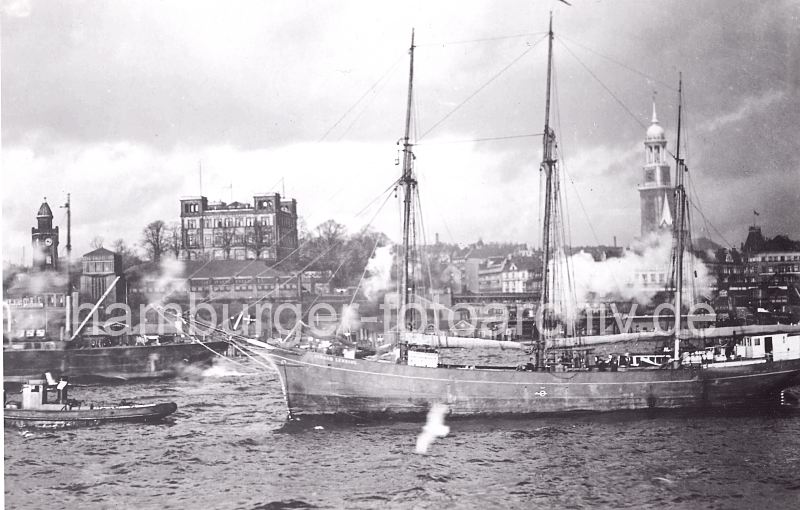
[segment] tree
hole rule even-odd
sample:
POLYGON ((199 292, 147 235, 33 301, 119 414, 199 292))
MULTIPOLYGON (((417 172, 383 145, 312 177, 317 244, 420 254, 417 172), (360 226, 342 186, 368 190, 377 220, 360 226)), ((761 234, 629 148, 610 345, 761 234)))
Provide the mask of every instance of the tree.
POLYGON ((235 234, 235 229, 228 227, 224 227, 219 230, 220 247, 221 246, 225 254, 225 259, 229 259, 231 250, 233 245, 235 234))
POLYGON ((143 233, 142 245, 148 254, 151 261, 155 262, 159 262, 167 246, 165 223, 159 219, 150 223, 144 228, 143 233))
POLYGON ((245 240, 249 248, 253 250, 257 259, 260 259, 261 255, 266 248, 270 246, 268 231, 267 227, 257 220, 251 227, 248 227, 245 240))
POLYGON ((339 285, 356 284, 364 273, 364 270, 375 250, 380 247, 387 245, 390 241, 386 234, 365 228, 357 233, 350 236, 345 245, 343 251, 343 258, 338 262, 341 263, 344 259, 344 264, 333 280, 334 284, 339 285))
POLYGON ((346 239, 346 227, 332 220, 328 220, 314 228, 314 233, 304 240, 302 245, 301 254, 302 264, 314 263, 315 268, 335 271, 339 266, 342 260, 343 250, 346 239))
POLYGON ((120 255, 122 264, 122 269, 123 271, 142 262, 141 260, 134 250, 127 246, 124 240, 120 238, 114 241, 112 244, 113 251, 120 255))
POLYGON ((94 237, 90 243, 91 248, 96 249, 102 248, 103 247, 104 239, 103 237, 98 235, 94 237))
POLYGON ((165 227, 165 233, 166 249, 173 253, 175 259, 179 258, 182 247, 182 233, 180 223, 174 222, 165 227))
POLYGON ((335 220, 329 219, 316 227, 316 231, 317 237, 323 240, 328 247, 338 242, 343 241, 346 235, 346 227, 343 225, 336 222, 335 220))

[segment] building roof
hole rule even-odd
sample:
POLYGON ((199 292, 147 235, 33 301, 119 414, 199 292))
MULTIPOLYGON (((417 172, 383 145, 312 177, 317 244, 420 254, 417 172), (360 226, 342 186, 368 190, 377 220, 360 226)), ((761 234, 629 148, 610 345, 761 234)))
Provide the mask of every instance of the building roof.
POLYGON ((757 253, 761 251, 765 242, 760 226, 751 226, 748 231, 748 235, 743 246, 743 251, 746 253, 757 253))
POLYGON ((782 235, 778 235, 766 241, 761 251, 767 252, 800 251, 800 242, 791 240, 788 236, 782 235))
POLYGON ((252 277, 277 277, 287 276, 294 273, 273 269, 274 264, 264 260, 193 260, 189 261, 178 261, 173 264, 169 264, 171 270, 165 271, 164 266, 152 262, 148 262, 129 268, 125 275, 132 279, 145 277, 160 278, 168 271, 170 277, 176 279, 230 278, 235 277, 247 278, 252 277))
POLYGON ((770 239, 764 237, 759 226, 750 226, 747 238, 743 246, 743 252, 748 253, 776 252, 795 251, 800 250, 800 241, 795 241, 784 235, 779 235, 770 239))
POLYGON ((48 204, 45 199, 38 210, 37 217, 47 217, 52 218, 53 214, 48 204))
POLYGON ((116 253, 103 247, 100 247, 83 255, 84 258, 89 257, 100 257, 98 256, 113 257, 116 253))
POLYGON ((542 269, 542 262, 541 258, 535 257, 521 257, 517 256, 512 258, 509 262, 509 265, 512 264, 519 270, 537 271, 542 269))

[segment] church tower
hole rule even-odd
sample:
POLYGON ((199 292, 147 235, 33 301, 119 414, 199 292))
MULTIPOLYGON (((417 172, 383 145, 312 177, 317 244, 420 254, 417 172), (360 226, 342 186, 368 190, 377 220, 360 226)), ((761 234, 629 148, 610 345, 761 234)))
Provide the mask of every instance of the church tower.
POLYGON ((58 246, 59 242, 58 227, 53 227, 53 214, 45 199, 38 210, 37 217, 37 227, 32 228, 33 265, 34 269, 43 270, 58 270, 58 246))
POLYGON ((651 125, 646 132, 645 147, 645 164, 643 168, 643 183, 639 185, 641 216, 641 236, 644 237, 661 229, 671 229, 674 215, 674 199, 673 188, 671 184, 670 167, 668 163, 667 142, 664 129, 659 125, 654 101, 651 125))

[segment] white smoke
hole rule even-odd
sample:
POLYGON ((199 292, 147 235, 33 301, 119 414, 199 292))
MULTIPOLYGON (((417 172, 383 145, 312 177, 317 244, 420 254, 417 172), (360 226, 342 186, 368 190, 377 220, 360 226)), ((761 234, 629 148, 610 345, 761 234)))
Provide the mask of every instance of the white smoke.
MULTIPOLYGON (((619 257, 599 261, 595 261, 591 254, 583 252, 575 254, 571 258, 575 284, 576 298, 579 302, 588 302, 600 300, 634 300, 642 304, 647 304, 653 299, 654 295, 668 286, 672 248, 672 237, 669 231, 652 233, 643 239, 637 241, 619 257), (655 274, 655 282, 650 276, 655 274)), ((690 293, 693 285, 698 290, 708 289, 711 282, 711 275, 706 265, 698 259, 686 255, 684 269, 684 289, 690 293)))
POLYGON ((161 302, 165 299, 182 284, 184 277, 184 272, 185 266, 184 262, 172 257, 163 257, 160 262, 158 272, 146 276, 143 278, 155 280, 153 285, 155 293, 147 295, 149 304, 157 304, 161 302))
POLYGON ((343 306, 339 325, 337 333, 347 335, 359 330, 361 324, 360 319, 360 315, 358 311, 358 306, 356 303, 355 305, 343 306))
POLYGON ((366 271, 367 269, 368 276, 362 284, 362 289, 365 296, 368 300, 374 302, 378 300, 380 294, 390 288, 393 261, 392 246, 384 246, 376 249, 373 257, 368 260, 366 271))

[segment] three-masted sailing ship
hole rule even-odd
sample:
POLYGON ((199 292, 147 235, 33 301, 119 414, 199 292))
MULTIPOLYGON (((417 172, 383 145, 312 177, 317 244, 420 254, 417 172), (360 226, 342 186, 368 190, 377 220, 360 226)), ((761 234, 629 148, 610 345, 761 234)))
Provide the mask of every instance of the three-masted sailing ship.
MULTIPOLYGON (((399 181, 403 189, 403 268, 399 277, 401 281, 397 343, 401 354, 392 362, 350 358, 308 351, 279 344, 261 344, 269 348, 264 353, 277 367, 290 418, 312 415, 400 415, 426 412, 433 403, 446 404, 453 415, 482 415, 556 413, 572 411, 606 411, 654 408, 710 408, 767 405, 777 402, 780 391, 800 380, 800 351, 794 355, 741 357, 735 361, 692 363, 681 357, 680 339, 687 336, 680 323, 685 199, 682 182, 683 162, 677 155, 677 214, 674 239, 676 244, 675 345, 670 361, 660 366, 615 368, 611 370, 548 363, 553 352, 575 347, 557 336, 564 318, 555 313, 544 313, 539 328, 541 333, 529 363, 523 366, 494 366, 488 367, 440 365, 429 349, 418 354, 414 346, 423 335, 413 331, 414 317, 406 308, 414 299, 414 286, 409 272, 411 251, 412 197, 418 188, 413 169, 413 146, 409 137, 414 78, 414 39, 412 31, 402 174, 399 181)), ((540 306, 546 311, 551 308, 558 265, 554 263, 559 234, 553 223, 561 206, 557 199, 558 193, 556 135, 550 122, 550 105, 553 35, 551 16, 549 32, 546 102, 541 169, 544 173, 545 189, 543 236, 543 286, 540 306)), ((590 337, 582 342, 584 346, 601 341, 590 337)))

